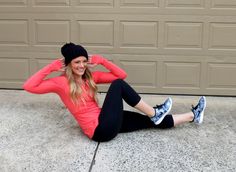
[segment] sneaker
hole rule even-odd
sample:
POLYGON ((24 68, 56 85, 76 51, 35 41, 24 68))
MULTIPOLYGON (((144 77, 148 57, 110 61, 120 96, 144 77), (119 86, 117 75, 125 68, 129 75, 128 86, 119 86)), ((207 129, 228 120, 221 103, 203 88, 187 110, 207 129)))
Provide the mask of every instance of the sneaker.
POLYGON ((168 98, 163 104, 159 105, 158 104, 155 108, 154 106, 155 114, 154 116, 150 118, 154 123, 156 125, 160 124, 166 115, 168 114, 172 107, 172 99, 170 98, 168 98))
POLYGON ((191 112, 192 111, 194 115, 194 118, 192 122, 195 122, 197 124, 201 124, 203 121, 204 112, 206 105, 206 99, 204 96, 200 97, 198 104, 194 107, 192 104, 192 108, 191 112))

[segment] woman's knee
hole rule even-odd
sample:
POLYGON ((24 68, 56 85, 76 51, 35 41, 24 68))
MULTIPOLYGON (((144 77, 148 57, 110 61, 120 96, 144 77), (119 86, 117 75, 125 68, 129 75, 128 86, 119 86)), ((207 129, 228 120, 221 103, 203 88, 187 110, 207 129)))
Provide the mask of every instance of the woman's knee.
POLYGON ((115 136, 113 137, 105 137, 93 138, 91 139, 97 142, 107 142, 112 140, 115 136))
POLYGON ((114 133, 110 134, 106 133, 101 133, 94 135, 92 139, 93 140, 99 142, 107 142, 111 140, 116 137, 118 133, 114 133))
POLYGON ((113 81, 112 82, 110 86, 110 87, 115 88, 120 88, 124 85, 124 81, 121 79, 117 79, 113 81))
POLYGON ((112 84, 121 84, 125 81, 124 80, 117 78, 119 79, 115 79, 113 82, 112 80, 112 84))

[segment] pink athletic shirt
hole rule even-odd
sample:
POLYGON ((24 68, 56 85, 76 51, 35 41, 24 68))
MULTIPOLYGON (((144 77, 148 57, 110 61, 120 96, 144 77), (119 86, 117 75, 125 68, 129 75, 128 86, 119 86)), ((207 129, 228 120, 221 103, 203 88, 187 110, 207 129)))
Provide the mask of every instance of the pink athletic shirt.
MULTIPOLYGON (((81 96, 85 101, 79 100, 78 104, 73 103, 70 97, 70 91, 68 81, 66 76, 64 75, 48 79, 44 79, 51 73, 57 71, 62 68, 62 62, 59 60, 55 60, 43 68, 36 73, 32 76, 24 83, 23 88, 27 91, 33 93, 39 94, 48 93, 56 93, 61 99, 64 104, 74 117, 76 119, 85 135, 86 135, 90 138, 92 138, 95 130, 98 125, 98 119, 101 109, 96 102, 90 95, 88 92, 89 88, 88 84, 81 85, 83 91, 81 96)), ((93 55, 91 58, 91 63, 96 64, 100 64, 110 71, 108 72, 96 71, 92 72, 92 77, 95 83, 99 84, 102 83, 110 83, 117 79, 125 79, 127 75, 125 71, 101 56, 97 55, 93 55)))

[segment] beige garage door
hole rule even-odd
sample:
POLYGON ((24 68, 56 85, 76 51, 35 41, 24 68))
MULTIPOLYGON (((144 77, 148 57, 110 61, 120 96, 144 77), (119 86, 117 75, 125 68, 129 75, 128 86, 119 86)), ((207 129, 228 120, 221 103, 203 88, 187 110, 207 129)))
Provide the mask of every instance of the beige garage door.
MULTIPOLYGON (((236 95, 236 0, 231 0, 0 0, 0 88, 20 88, 24 80, 53 59, 60 57, 59 51, 62 44, 70 41, 84 45, 92 53, 98 53, 103 55, 125 69, 128 73, 127 81, 133 85, 138 92, 151 93, 223 95, 236 95)), ((107 87, 102 87, 103 91, 107 87)))

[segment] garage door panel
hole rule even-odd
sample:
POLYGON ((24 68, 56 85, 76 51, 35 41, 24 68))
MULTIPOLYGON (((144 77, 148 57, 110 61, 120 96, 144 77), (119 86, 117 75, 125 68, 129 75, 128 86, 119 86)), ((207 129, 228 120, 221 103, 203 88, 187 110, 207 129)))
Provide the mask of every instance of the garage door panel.
POLYGON ((27 4, 27 0, 0 0, 0 6, 25 6, 27 4))
POLYGON ((163 75, 164 79, 163 86, 165 88, 170 88, 170 87, 178 89, 179 88, 200 88, 201 66, 201 64, 199 63, 179 62, 164 62, 164 68, 163 75))
POLYGON ((165 37, 165 47, 168 48, 200 48, 202 47, 203 33, 203 23, 187 22, 166 22, 165 25, 165 32, 166 30, 165 37))
POLYGON ((11 45, 26 45, 29 43, 28 26, 28 21, 26 20, 16 20, 5 19, 1 20, 0 21, 0 44, 11 45))
MULTIPOLYGON (((154 88, 156 87, 157 77, 157 62, 153 61, 141 61, 137 60, 133 61, 125 60, 120 61, 121 64, 123 69, 127 72, 128 76, 126 80, 134 86, 137 87, 154 88)), ((142 59, 142 57, 139 58, 142 59)))
POLYGON ((50 0, 33 0, 35 6, 66 6, 70 5, 70 0, 52 0, 54 1, 50 0))
POLYGON ((204 0, 167 0, 165 1, 166 3, 166 7, 185 7, 190 8, 188 7, 195 8, 204 7, 204 0))
POLYGON ((223 0, 225 1, 219 0, 212 0, 212 4, 211 4, 213 8, 236 8, 236 1, 234 0, 223 0))
POLYGON ((76 5, 81 6, 113 6, 114 4, 114 0, 76 0, 76 5))
POLYGON ((35 44, 38 45, 60 45, 64 43, 64 42, 68 42, 70 39, 70 22, 68 21, 43 21, 39 20, 41 21, 35 21, 35 44))
POLYGON ((103 46, 112 47, 114 44, 114 21, 77 21, 78 23, 78 41, 82 44, 86 46, 103 46))
POLYGON ((236 63, 228 64, 221 63, 223 64, 215 63, 209 63, 208 66, 208 88, 223 88, 225 89, 230 88, 234 88, 236 91, 236 76, 235 78, 236 72, 236 63))
POLYGON ((125 22, 127 21, 121 21, 120 24, 120 39, 121 47, 157 47, 158 37, 157 38, 158 30, 158 23, 156 22, 145 22, 131 21, 125 22))
POLYGON ((120 2, 121 6, 126 7, 151 7, 155 8, 153 7, 158 7, 159 5, 159 0, 144 0, 146 1, 140 0, 120 0, 120 2))
POLYGON ((30 76, 29 63, 28 59, 26 57, 25 59, 8 57, 1 57, 0 60, 0 87, 7 88, 21 88, 23 82, 30 76), (13 71, 15 72, 12 72, 13 71))
POLYGON ((235 49, 236 47, 236 22, 234 23, 227 23, 221 22, 223 23, 212 23, 210 24, 210 28, 209 47, 213 49, 235 49))

